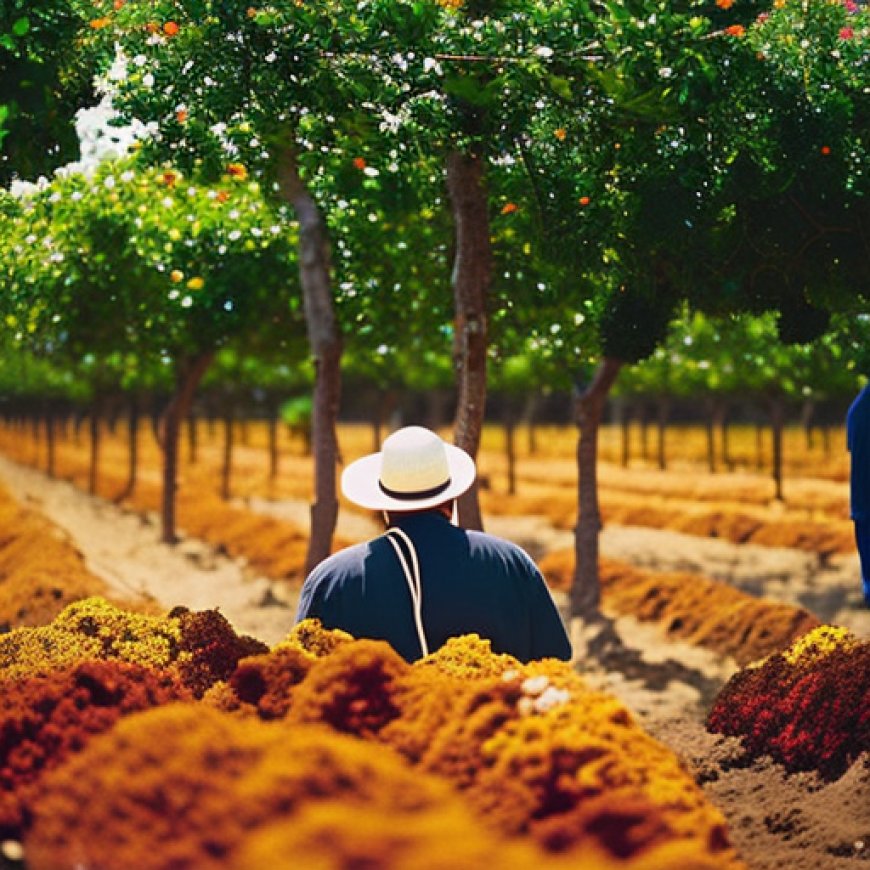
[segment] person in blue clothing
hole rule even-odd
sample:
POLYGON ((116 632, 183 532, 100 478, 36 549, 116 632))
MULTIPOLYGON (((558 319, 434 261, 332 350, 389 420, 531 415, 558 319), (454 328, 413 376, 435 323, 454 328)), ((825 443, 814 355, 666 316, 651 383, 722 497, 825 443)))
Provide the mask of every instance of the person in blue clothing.
POLYGON ((847 433, 847 445, 851 456, 850 469, 850 504, 861 568, 863 592, 865 604, 870 606, 870 383, 859 394, 848 410, 846 423, 847 433))
POLYGON ((479 531, 464 530, 453 524, 455 499, 472 487, 476 473, 474 461, 466 452, 443 441, 436 433, 416 425, 394 431, 384 442, 382 451, 359 459, 345 468, 341 483, 344 495, 357 505, 386 514, 386 534, 331 555, 313 570, 303 585, 296 620, 316 616, 326 628, 341 628, 357 638, 385 639, 409 663, 437 650, 451 637, 474 633, 489 640, 494 652, 510 654, 524 662, 549 656, 569 661, 572 647, 548 589, 532 559, 516 544, 479 531))

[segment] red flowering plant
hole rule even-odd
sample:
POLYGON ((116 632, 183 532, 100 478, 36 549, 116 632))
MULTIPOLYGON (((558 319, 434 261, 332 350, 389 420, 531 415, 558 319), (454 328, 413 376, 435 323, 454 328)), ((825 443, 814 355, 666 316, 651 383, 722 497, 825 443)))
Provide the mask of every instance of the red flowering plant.
POLYGON ((828 779, 838 778, 861 753, 870 750, 870 642, 856 642, 846 631, 823 626, 811 632, 783 653, 772 656, 759 665, 747 668, 733 677, 716 698, 708 717, 708 729, 740 738, 750 756, 769 754, 791 771, 815 770, 828 779))
POLYGON ((72 753, 81 750, 91 737, 110 729, 122 716, 179 699, 189 699, 189 693, 174 672, 120 661, 85 661, 53 672, 22 679, 0 680, 0 829, 0 837, 17 837, 29 823, 40 777, 57 766, 72 753))

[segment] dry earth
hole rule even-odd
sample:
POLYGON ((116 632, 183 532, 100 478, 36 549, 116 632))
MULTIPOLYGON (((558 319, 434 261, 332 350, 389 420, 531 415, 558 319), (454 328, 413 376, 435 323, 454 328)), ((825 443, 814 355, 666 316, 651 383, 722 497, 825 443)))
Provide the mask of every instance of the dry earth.
MULTIPOLYGON (((694 645, 667 641, 657 627, 622 616, 611 624, 617 639, 602 652, 590 654, 590 629, 576 622, 571 626, 578 668, 592 684, 617 693, 654 735, 671 747, 695 773, 710 798, 728 817, 733 839, 753 870, 781 868, 830 870, 870 868, 870 759, 860 759, 840 781, 826 784, 811 774, 787 776, 772 762, 745 760, 737 740, 709 735, 703 727, 704 711, 736 665, 694 645)), ((288 585, 255 575, 244 563, 225 558, 197 540, 185 539, 174 549, 159 543, 157 517, 137 515, 0 457, 0 481, 22 502, 41 511, 65 532, 86 557, 90 569, 119 592, 144 596, 167 608, 179 604, 198 609, 218 607, 238 630, 274 644, 291 628, 296 594, 288 585)), ((846 625, 862 637, 870 637, 870 611, 861 608, 856 556, 822 561, 810 554, 726 542, 646 529, 612 527, 602 534, 602 554, 654 570, 685 570, 717 577, 756 595, 806 606, 824 620, 846 625)), ((489 518, 488 530, 521 543, 534 557, 572 545, 572 534, 553 529, 544 519, 533 517, 489 518)), ((308 507, 300 502, 250 499, 249 509, 307 523, 308 507)), ((338 531, 349 539, 364 539, 379 530, 374 519, 344 511, 338 531)))

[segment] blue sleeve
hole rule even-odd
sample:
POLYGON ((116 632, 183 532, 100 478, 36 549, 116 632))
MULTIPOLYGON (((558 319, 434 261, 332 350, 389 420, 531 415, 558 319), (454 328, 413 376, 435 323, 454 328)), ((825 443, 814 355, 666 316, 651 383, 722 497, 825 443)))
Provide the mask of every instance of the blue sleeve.
POLYGON ((318 618, 325 627, 333 627, 335 604, 335 596, 328 595, 328 590, 332 585, 330 576, 323 568, 324 563, 320 563, 307 577, 301 589, 296 615, 296 623, 308 618, 318 618))
POLYGON ((551 657, 569 661, 572 656, 572 648, 564 624, 544 579, 536 565, 527 557, 530 579, 531 660, 551 657))

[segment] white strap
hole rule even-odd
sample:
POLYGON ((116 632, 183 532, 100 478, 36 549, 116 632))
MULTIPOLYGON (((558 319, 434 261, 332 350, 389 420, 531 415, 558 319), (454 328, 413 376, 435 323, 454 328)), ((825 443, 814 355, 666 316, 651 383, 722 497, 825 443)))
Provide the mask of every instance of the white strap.
POLYGON ((390 542, 395 551, 401 566, 410 592, 415 623, 422 653, 424 657, 429 654, 428 645, 422 621, 422 593, 421 576, 418 558, 415 546, 408 535, 403 530, 393 527, 386 533, 386 537, 390 542), (410 568, 398 541, 393 537, 394 534, 402 539, 408 548, 411 558, 411 564, 410 568))

